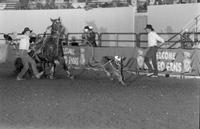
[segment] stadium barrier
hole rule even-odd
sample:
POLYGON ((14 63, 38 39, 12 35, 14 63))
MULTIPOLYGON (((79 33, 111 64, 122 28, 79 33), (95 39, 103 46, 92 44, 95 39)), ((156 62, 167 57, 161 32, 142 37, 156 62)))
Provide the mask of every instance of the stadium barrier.
POLYGON ((100 36, 100 42, 101 46, 111 46, 124 47, 122 46, 128 47, 126 46, 133 47, 138 46, 138 35, 135 33, 101 33, 100 36))
MULTIPOLYGON (((180 48, 185 49, 192 49, 196 47, 199 48, 200 40, 200 32, 186 32, 184 33, 158 33, 163 39, 164 37, 165 43, 165 44, 160 47, 163 48, 167 48, 174 49, 172 48, 176 49, 180 48)), ((147 33, 139 33, 138 36, 138 41, 139 39, 138 47, 147 47, 147 33)))
MULTIPOLYGON (((126 59, 124 62, 125 66, 126 65, 125 69, 129 71, 135 72, 139 71, 142 72, 146 72, 147 68, 145 64, 144 63, 144 57, 146 49, 135 47, 134 48, 128 47, 98 47, 94 48, 88 47, 74 47, 64 46, 64 53, 66 61, 67 64, 79 67, 82 67, 89 64, 88 63, 92 60, 90 59, 96 59, 94 60, 99 61, 101 60, 103 56, 117 56, 126 57, 126 59), (129 64, 128 63, 128 62, 133 62, 129 64)), ((191 50, 177 49, 159 49, 157 53, 157 60, 159 73, 171 75, 176 75, 195 76, 200 76, 200 50, 198 49, 191 50)))
MULTIPOLYGON (((141 47, 140 43, 145 44, 147 36, 147 34, 143 33, 139 34, 131 33, 104 33, 100 34, 96 33, 96 40, 101 44, 99 47, 89 47, 81 46, 77 47, 69 46, 68 43, 72 39, 69 37, 78 36, 77 41, 81 42, 82 41, 81 37, 82 33, 68 33, 65 39, 61 39, 65 41, 64 48, 65 61, 66 61, 68 65, 78 66, 82 66, 82 67, 87 65, 92 58, 98 61, 104 56, 119 56, 126 57, 125 63, 127 64, 125 69, 129 71, 133 71, 134 72, 138 70, 142 72, 146 72, 147 68, 144 63, 144 56, 146 51, 145 46, 141 47), (132 43, 136 43, 137 45, 133 47, 123 46, 119 45, 125 42, 132 43), (115 42, 115 46, 109 46, 102 45, 105 42, 110 42, 108 41, 115 42), (132 39, 124 40, 124 35, 131 35, 132 39), (128 62, 133 62, 129 65, 128 62)), ((182 49, 181 45, 177 48, 170 49, 166 48, 160 48, 157 53, 158 66, 159 74, 173 75, 190 76, 200 76, 200 49, 196 48, 182 49)), ((13 57, 15 55, 10 50, 15 51, 9 48, 9 45, 3 43, 0 48, 1 55, 0 58, 1 63, 7 61, 12 56, 6 56, 11 52, 13 57)), ((167 47, 175 42, 181 44, 181 36, 179 35, 177 39, 172 39, 176 33, 170 33, 166 37, 167 33, 160 33, 161 36, 165 38, 165 40, 170 42, 166 42, 167 47)), ((199 41, 195 39, 195 43, 199 43, 199 41)), ((198 33, 195 35, 199 35, 198 33)))

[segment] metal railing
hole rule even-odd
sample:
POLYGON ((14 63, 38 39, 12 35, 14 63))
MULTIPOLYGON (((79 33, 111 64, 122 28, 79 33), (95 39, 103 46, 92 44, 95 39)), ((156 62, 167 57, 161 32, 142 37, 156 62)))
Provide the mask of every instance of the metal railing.
MULTIPOLYGON (((83 41, 82 36, 84 33, 67 33, 66 36, 66 44, 64 45, 69 45, 72 41, 76 41, 77 43, 81 45, 83 41)), ((97 45, 100 46, 101 46, 100 43, 100 37, 99 33, 95 32, 95 40, 97 45)))
MULTIPOLYGON (((168 42, 174 39, 174 38, 178 38, 176 37, 181 35, 182 38, 186 33, 190 34, 188 33, 194 33, 194 34, 197 40, 198 39, 199 39, 197 35, 198 35, 198 30, 199 32, 198 27, 200 23, 199 24, 200 19, 200 15, 197 16, 193 18, 184 26, 182 28, 179 33, 176 34, 166 41, 168 41, 168 42)), ((175 42, 170 46, 168 47, 171 48, 177 44, 177 42, 175 42)), ((164 43, 163 45, 165 45, 164 43)))
POLYGON ((138 42, 137 35, 136 33, 101 33, 100 36, 100 40, 101 46, 115 46, 119 47, 120 45, 120 47, 125 46, 130 46, 135 47, 133 46, 138 46, 138 42))
MULTIPOLYGON (((186 33, 182 33, 184 34, 178 33, 158 33, 158 35, 160 35, 165 41, 165 42, 162 46, 161 44, 161 48, 175 49, 179 48, 186 49, 190 49, 194 46, 200 44, 200 32, 188 32, 186 33)), ((147 33, 140 33, 138 39, 140 40, 138 41, 140 46, 137 47, 147 47, 147 33)))
MULTIPOLYGON (((148 41, 147 37, 147 33, 138 33, 140 34, 134 33, 95 33, 96 37, 95 39, 98 47, 139 47, 143 48, 147 47, 147 43, 148 41)), ((178 49, 176 48, 189 49, 193 48, 193 46, 199 45, 200 47, 200 32, 187 32, 187 33, 180 34, 182 33, 157 33, 165 40, 165 44, 160 48, 178 49)), ((85 33, 67 33, 64 37, 66 38, 60 38, 61 41, 62 39, 63 45, 70 45, 71 41, 75 39, 76 42, 81 45, 83 41, 82 36, 85 33)), ((0 41, 3 42, 5 40, 3 36, 4 33, 0 33, 0 41)), ((45 34, 38 34, 38 36, 42 37, 45 34)), ((50 34, 47 34, 47 36, 50 36, 50 34)))

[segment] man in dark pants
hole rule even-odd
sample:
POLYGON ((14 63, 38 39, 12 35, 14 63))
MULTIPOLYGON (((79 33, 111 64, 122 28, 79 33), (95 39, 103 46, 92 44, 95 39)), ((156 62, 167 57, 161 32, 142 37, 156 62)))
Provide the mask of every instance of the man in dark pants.
POLYGON ((147 24, 145 28, 146 32, 147 30, 148 36, 148 46, 147 51, 145 56, 145 60, 144 61, 148 68, 149 72, 150 73, 146 75, 148 76, 155 77, 159 77, 158 76, 157 62, 156 53, 158 48, 158 44, 157 41, 161 42, 163 44, 165 42, 164 39, 159 36, 154 30, 152 26, 153 25, 147 24), (153 69, 150 63, 150 60, 152 60, 152 63, 154 68, 153 69))

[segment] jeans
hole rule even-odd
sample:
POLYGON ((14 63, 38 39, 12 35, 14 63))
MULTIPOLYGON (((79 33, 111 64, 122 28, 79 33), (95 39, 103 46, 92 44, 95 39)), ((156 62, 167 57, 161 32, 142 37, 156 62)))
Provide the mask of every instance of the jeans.
POLYGON ((23 65, 23 69, 21 71, 18 75, 18 77, 22 78, 26 72, 27 72, 29 68, 29 64, 30 64, 32 69, 35 76, 38 75, 39 72, 38 72, 36 64, 32 57, 29 56, 27 51, 25 50, 20 50, 19 53, 20 58, 21 57, 23 65))
POLYGON ((156 54, 157 52, 157 48, 158 50, 157 46, 152 46, 154 47, 150 47, 146 54, 145 60, 144 61, 148 68, 149 72, 153 72, 155 74, 153 75, 158 75, 157 62, 156 54), (152 60, 152 62, 154 69, 152 67, 150 63, 150 60, 152 60))

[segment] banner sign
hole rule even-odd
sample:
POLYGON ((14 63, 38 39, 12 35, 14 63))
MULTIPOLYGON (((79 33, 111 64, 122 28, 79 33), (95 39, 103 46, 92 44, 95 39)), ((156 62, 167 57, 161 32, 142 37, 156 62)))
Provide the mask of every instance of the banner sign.
MULTIPOLYGON (((173 74, 192 75, 199 76, 200 74, 200 50, 196 49, 192 50, 178 49, 158 49, 157 55, 157 63, 158 71, 164 73, 173 74)), ((142 69, 147 69, 144 62, 145 50, 146 49, 138 49, 137 60, 137 65, 142 69)))
POLYGON ((64 54, 65 63, 68 65, 77 66, 85 65, 86 61, 85 63, 85 50, 84 48, 74 47, 65 47, 63 48, 64 54))
POLYGON ((0 63, 4 63, 6 61, 7 57, 8 49, 7 50, 8 46, 7 44, 0 44, 0 63))
POLYGON ((163 50, 159 50, 157 53, 157 61, 158 69, 159 71, 163 71, 165 70, 171 72, 182 72, 183 70, 183 65, 180 59, 179 61, 178 58, 180 58, 178 51, 163 50))
POLYGON ((200 75, 199 73, 200 61, 200 55, 198 54, 200 50, 194 50, 176 49, 159 49, 157 53, 158 66, 158 70, 161 71, 167 70, 165 71, 173 74, 177 74, 196 75, 200 75), (199 67, 196 67, 197 66, 199 67))

